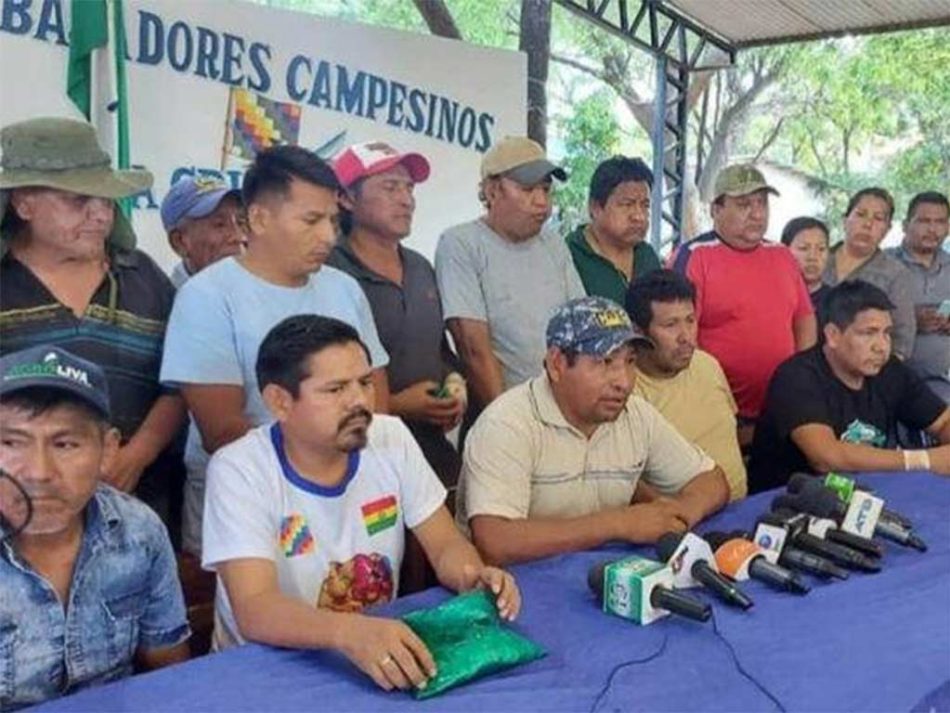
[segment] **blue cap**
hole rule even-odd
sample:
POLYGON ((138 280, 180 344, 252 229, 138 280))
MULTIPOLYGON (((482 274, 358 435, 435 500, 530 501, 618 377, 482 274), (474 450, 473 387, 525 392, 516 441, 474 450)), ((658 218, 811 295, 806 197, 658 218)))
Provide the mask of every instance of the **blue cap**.
POLYGON ((164 228, 167 232, 179 226, 185 218, 202 218, 212 213, 226 196, 233 195, 240 199, 240 190, 229 188, 222 180, 211 177, 187 177, 181 179, 174 184, 164 198, 160 211, 164 228))
POLYGON ((558 307, 548 323, 546 334, 547 347, 556 347, 565 352, 595 356, 606 356, 620 346, 638 340, 653 344, 641 331, 634 326, 625 310, 619 305, 608 299, 595 296, 589 296, 569 301, 558 307))
POLYGON ((110 416, 108 388, 104 371, 95 364, 57 347, 42 345, 4 355, 0 360, 0 398, 28 388, 55 389, 68 392, 82 399, 106 417, 110 416))

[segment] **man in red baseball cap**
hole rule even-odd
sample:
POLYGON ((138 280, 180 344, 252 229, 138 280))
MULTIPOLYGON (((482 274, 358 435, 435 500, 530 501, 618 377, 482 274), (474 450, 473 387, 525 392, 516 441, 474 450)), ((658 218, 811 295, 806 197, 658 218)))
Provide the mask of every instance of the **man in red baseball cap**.
POLYGON ((447 487, 455 485, 461 463, 457 452, 444 435, 458 423, 465 408, 465 397, 449 395, 441 388, 447 376, 458 367, 445 338, 442 310, 433 268, 425 257, 401 244, 410 235, 415 205, 414 188, 428 179, 430 172, 429 160, 417 153, 403 153, 382 141, 373 141, 347 147, 332 163, 343 190, 340 198, 342 235, 327 263, 350 274, 360 283, 370 303, 380 338, 391 358, 387 370, 391 393, 389 410, 403 419, 423 449, 424 455, 447 487))

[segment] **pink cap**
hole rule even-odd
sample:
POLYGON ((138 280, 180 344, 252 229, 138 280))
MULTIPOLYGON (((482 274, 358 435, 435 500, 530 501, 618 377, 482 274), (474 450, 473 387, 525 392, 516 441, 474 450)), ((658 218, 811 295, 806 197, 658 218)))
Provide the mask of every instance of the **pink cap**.
POLYGON ((388 144, 379 140, 349 146, 333 160, 333 168, 342 186, 347 188, 360 179, 387 171, 398 164, 404 165, 414 183, 423 183, 430 175, 430 164, 425 157, 417 153, 409 153, 401 154, 388 144))

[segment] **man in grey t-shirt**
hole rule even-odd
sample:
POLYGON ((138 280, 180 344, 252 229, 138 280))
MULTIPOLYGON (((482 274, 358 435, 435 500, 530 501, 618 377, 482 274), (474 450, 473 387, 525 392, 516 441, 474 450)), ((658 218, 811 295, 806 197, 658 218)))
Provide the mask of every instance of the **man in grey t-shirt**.
POLYGON ((565 242, 556 232, 543 228, 552 208, 550 192, 553 178, 566 181, 567 173, 547 160, 542 146, 525 137, 505 137, 482 158, 480 196, 487 212, 479 219, 449 228, 440 238, 435 257, 435 267, 445 318, 464 365, 471 392, 482 408, 507 389, 534 377, 542 366, 545 350, 544 329, 555 308, 568 300, 586 295, 565 242))
MULTIPOLYGON (((917 323, 916 339, 908 365, 923 377, 950 379, 950 254, 943 249, 950 229, 950 205, 946 196, 938 192, 926 192, 916 195, 910 202, 904 226, 904 237, 901 246, 888 251, 909 269, 911 276, 912 295, 917 323)), ((946 386, 941 391, 946 399, 946 386)))

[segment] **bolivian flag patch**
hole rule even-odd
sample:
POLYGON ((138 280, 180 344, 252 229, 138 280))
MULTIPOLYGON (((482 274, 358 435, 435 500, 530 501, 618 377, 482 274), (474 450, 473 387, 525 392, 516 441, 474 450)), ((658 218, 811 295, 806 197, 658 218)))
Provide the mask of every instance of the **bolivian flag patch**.
POLYGON ((371 536, 394 526, 397 520, 398 514, 397 501, 395 495, 390 495, 363 505, 361 510, 367 533, 371 536))
POLYGON ((302 514, 292 514, 283 518, 280 529, 279 540, 280 547, 284 555, 288 558, 314 552, 316 544, 309 527, 302 514))

